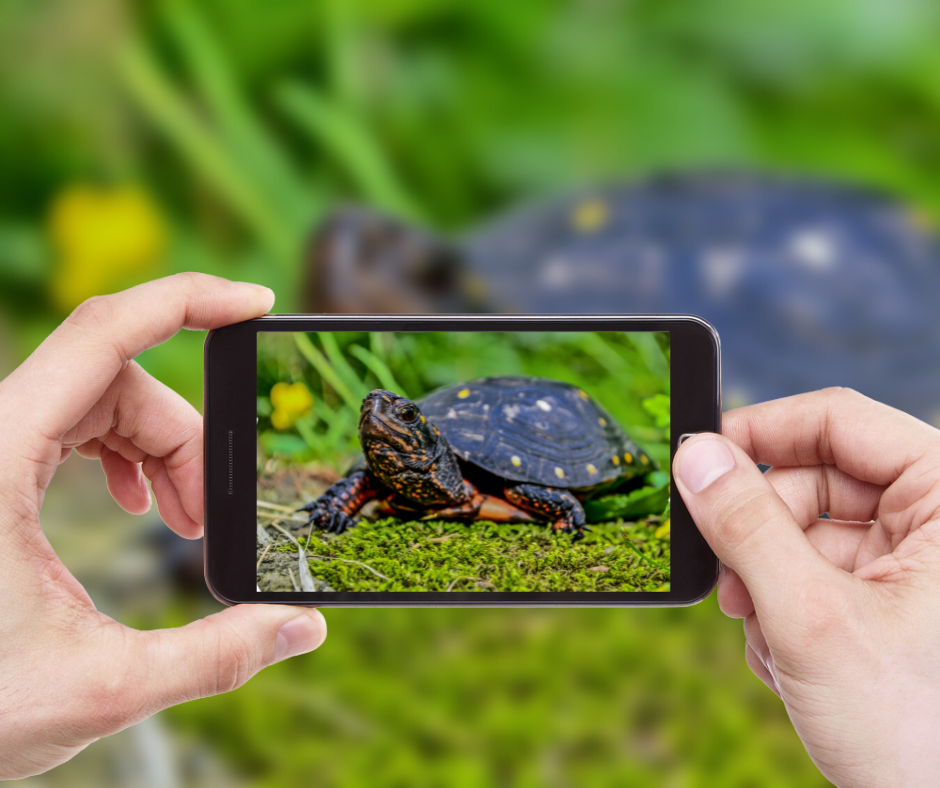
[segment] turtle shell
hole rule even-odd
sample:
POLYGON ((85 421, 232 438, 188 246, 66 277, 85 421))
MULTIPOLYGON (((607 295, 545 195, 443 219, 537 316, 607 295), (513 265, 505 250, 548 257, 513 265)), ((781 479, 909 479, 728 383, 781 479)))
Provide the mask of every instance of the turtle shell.
POLYGON ((472 380, 435 391, 418 401, 423 415, 443 433, 460 459, 506 479, 574 490, 583 490, 648 471, 654 467, 652 460, 632 441, 604 408, 580 388, 570 384, 543 378, 519 376, 502 376, 472 380))

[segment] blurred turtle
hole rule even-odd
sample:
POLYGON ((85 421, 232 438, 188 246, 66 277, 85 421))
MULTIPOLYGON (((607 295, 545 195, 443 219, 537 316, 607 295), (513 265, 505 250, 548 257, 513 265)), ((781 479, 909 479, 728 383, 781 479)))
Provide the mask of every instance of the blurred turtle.
POLYGON ((726 405, 765 400, 831 385, 848 386, 928 420, 940 421, 940 251, 922 216, 886 196, 866 189, 822 181, 778 176, 703 174, 659 176, 634 184, 604 186, 519 209, 463 237, 447 241, 366 210, 339 211, 316 232, 308 265, 307 307, 310 311, 376 313, 476 311, 530 313, 693 313, 712 321, 722 338, 726 405))

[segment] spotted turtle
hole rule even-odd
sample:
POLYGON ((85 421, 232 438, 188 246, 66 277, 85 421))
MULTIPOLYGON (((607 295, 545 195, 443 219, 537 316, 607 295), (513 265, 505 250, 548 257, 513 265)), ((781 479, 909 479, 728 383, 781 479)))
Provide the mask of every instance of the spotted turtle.
POLYGON ((373 390, 362 402, 358 434, 365 458, 344 478, 333 485, 319 498, 301 510, 310 512, 309 524, 337 534, 351 527, 354 515, 370 500, 381 500, 387 510, 412 519, 416 517, 510 522, 549 521, 556 531, 570 533, 578 541, 588 529, 581 501, 655 468, 655 463, 593 398, 576 386, 554 380, 520 376, 498 376, 469 381, 440 389, 415 402, 387 390, 373 390))
POLYGON ((721 334, 724 400, 731 405, 770 399, 830 385, 845 385, 940 425, 940 248, 923 214, 875 190, 825 180, 765 174, 699 172, 669 175, 587 189, 515 209, 465 235, 447 239, 366 210, 339 210, 316 232, 311 249, 306 307, 313 311, 372 313, 512 312, 527 313, 693 313, 707 318, 721 334))

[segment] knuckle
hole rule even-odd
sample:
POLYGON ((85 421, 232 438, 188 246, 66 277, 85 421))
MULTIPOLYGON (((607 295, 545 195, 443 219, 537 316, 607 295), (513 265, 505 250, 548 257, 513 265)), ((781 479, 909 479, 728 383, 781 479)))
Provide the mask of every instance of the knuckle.
POLYGON ((833 404, 840 405, 851 403, 856 403, 869 400, 868 397, 854 389, 847 387, 834 386, 823 389, 821 393, 829 399, 833 404))
POLYGON ((217 671, 210 678, 205 695, 215 695, 229 692, 242 686, 257 670, 258 661, 257 646, 237 633, 225 633, 217 631, 213 634, 216 639, 215 649, 217 656, 217 671))
POLYGON ((714 538, 724 547, 735 553, 754 534, 762 529, 767 523, 778 516, 778 498, 771 489, 753 491, 743 496, 737 489, 729 489, 718 500, 715 510, 713 532, 714 538))
POLYGON ((189 293, 206 286, 208 280, 212 278, 205 274, 190 271, 173 274, 169 279, 177 286, 189 293))
POLYGON ((73 311, 66 320, 68 324, 73 325, 85 330, 99 331, 106 330, 111 326, 114 314, 114 307, 113 298, 109 296, 93 296, 80 304, 73 311))

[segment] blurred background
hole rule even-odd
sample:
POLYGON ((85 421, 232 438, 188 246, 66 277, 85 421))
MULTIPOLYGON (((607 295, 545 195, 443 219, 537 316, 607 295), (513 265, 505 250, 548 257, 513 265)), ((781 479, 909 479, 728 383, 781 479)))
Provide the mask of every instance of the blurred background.
MULTIPOLYGON (((463 239, 516 207, 669 172, 729 171, 778 174, 884 194, 907 223, 874 264, 881 273, 847 296, 845 315, 875 313, 894 261, 913 273, 899 293, 932 292, 932 227, 940 211, 940 8, 927 0, 701 0, 595 0, 433 3, 428 0, 251 3, 246 0, 132 3, 115 0, 9 0, 0 9, 0 375, 9 372, 84 298, 178 271, 197 270, 273 286, 281 312, 303 308, 312 233, 340 205, 361 205, 436 236, 463 239)), ((399 785, 824 785, 792 730, 780 701, 745 670, 741 624, 721 618, 713 597, 694 608, 670 610, 329 610, 330 639, 321 651, 269 669, 231 696, 188 703, 91 747, 70 763, 26 785, 399 785)), ((180 544, 155 519, 127 517, 108 497, 99 466, 73 456, 58 471, 42 514, 48 537, 103 611, 134 627, 173 626, 217 609, 180 544)), ((201 334, 187 332, 140 357, 147 369, 201 408, 201 334)), ((829 270, 852 282, 842 258, 812 235, 797 246, 805 271, 758 283, 766 303, 808 304, 806 270, 829 270)), ((714 314, 727 359, 735 359, 749 332, 733 298, 714 314)), ((760 347, 763 370, 783 370, 774 394, 794 384, 791 334, 779 329, 778 344, 760 347)), ((915 383, 866 359, 867 374, 886 383, 881 398, 900 402, 915 383)), ((823 208, 857 228, 855 201, 839 197, 823 208)), ((576 213, 575 225, 593 229, 605 215, 603 206, 576 213)), ((846 347, 864 350, 873 342, 839 324, 846 347)), ((914 321, 893 347, 923 338, 925 323, 914 321)), ((921 347, 907 369, 934 367, 930 348, 921 347)), ((938 410, 923 397, 906 407, 926 419, 938 410)))

